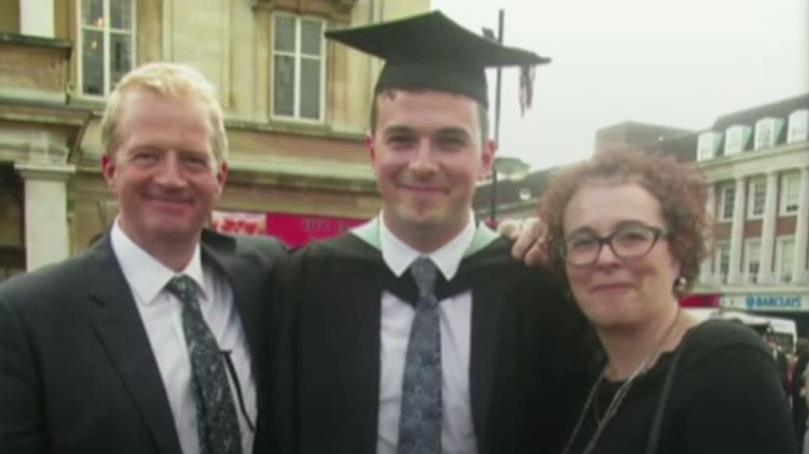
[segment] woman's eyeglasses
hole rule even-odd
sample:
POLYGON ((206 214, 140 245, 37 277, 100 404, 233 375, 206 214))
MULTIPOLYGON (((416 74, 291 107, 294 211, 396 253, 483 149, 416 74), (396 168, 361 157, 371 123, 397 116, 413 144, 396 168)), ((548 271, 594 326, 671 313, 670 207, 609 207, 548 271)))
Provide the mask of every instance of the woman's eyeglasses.
POLYGON ((565 239, 564 244, 561 250, 561 255, 570 266, 590 266, 596 262, 604 245, 608 245, 615 256, 622 260, 635 259, 645 256, 654 246, 661 237, 666 238, 669 234, 665 229, 641 224, 623 225, 608 236, 601 237, 589 232, 576 233, 565 239))

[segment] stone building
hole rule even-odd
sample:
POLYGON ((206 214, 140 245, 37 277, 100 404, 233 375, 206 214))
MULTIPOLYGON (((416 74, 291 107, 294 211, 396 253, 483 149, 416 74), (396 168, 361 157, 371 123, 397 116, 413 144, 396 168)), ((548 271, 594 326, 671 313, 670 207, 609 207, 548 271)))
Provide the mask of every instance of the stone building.
POLYGON ((703 264, 699 290, 705 293, 721 295, 721 306, 756 311, 801 314, 798 319, 805 331, 809 326, 809 94, 720 116, 711 128, 698 134, 697 160, 710 182, 713 195, 710 207, 718 224, 715 240, 715 255, 703 264))
POLYGON ((319 236, 375 215, 380 203, 363 143, 373 86, 380 62, 326 41, 322 36, 325 29, 383 21, 428 10, 429 0, 0 0, 0 278, 62 259, 87 248, 112 222, 118 210, 100 175, 101 145, 99 123, 106 96, 119 78, 133 67, 156 59, 185 63, 200 69, 218 88, 230 143, 230 177, 214 222, 260 233, 291 229, 294 235, 319 236))

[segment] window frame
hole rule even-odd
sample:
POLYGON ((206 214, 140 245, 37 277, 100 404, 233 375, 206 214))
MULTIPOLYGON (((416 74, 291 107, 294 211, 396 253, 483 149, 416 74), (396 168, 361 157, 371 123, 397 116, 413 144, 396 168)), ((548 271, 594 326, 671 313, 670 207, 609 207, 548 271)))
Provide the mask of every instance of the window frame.
POLYGON ((312 124, 321 124, 325 122, 326 116, 326 91, 327 44, 324 33, 320 33, 319 78, 319 90, 318 119, 302 117, 300 111, 301 83, 301 62, 305 59, 314 59, 313 55, 304 55, 301 50, 302 42, 302 22, 306 20, 320 22, 322 32, 328 31, 328 21, 320 17, 309 15, 298 15, 285 12, 274 12, 271 18, 270 63, 270 78, 271 82, 270 91, 272 98, 269 106, 270 112, 270 117, 274 120, 288 121, 312 124), (293 103, 293 114, 291 115, 277 113, 275 103, 276 73, 275 61, 278 54, 286 56, 292 56, 294 60, 293 103), (275 48, 276 30, 276 22, 279 17, 293 18, 295 26, 295 49, 293 54, 287 51, 279 51, 275 48))
POLYGON ((754 129, 754 150, 764 150, 778 146, 777 142, 780 130, 783 126, 783 119, 771 117, 766 117, 756 121, 754 129), (762 135, 766 133, 767 141, 762 141, 762 135))
POLYGON ((747 186, 747 219, 751 220, 756 219, 763 219, 766 207, 767 189, 767 182, 765 177, 754 177, 749 179, 747 186), (760 185, 762 189, 763 198, 760 213, 755 213, 756 203, 756 192, 760 185))
POLYGON ((715 244, 715 252, 716 268, 715 272, 718 277, 719 281, 723 284, 727 283, 730 270, 730 241, 717 241, 715 244), (724 254, 727 258, 727 269, 723 273, 722 260, 724 254))
POLYGON ((790 284, 794 282, 793 270, 794 252, 796 240, 796 236, 780 236, 776 238, 776 247, 775 274, 777 277, 777 282, 783 284, 790 284), (787 248, 785 246, 791 243, 790 248, 792 252, 789 263, 783 263, 784 252, 787 248), (787 274, 790 279, 784 279, 787 274), (784 269, 784 265, 786 265, 786 269, 784 269))
POLYGON ((718 213, 718 220, 723 222, 732 221, 734 212, 736 208, 734 205, 735 203, 735 197, 736 187, 735 183, 727 183, 719 186, 720 202, 718 213), (729 203, 731 207, 730 214, 726 217, 725 210, 729 203), (732 192, 728 203, 728 198, 727 196, 728 192, 732 192))
POLYGON ((76 54, 77 94, 82 97, 94 99, 105 99, 113 89, 114 85, 111 79, 111 51, 110 46, 112 33, 123 34, 128 33, 130 37, 130 69, 135 68, 137 61, 137 0, 124 0, 130 2, 131 14, 131 26, 130 30, 114 29, 110 26, 110 3, 116 0, 101 0, 104 23, 102 28, 88 26, 83 23, 83 0, 75 0, 77 29, 76 36, 76 54), (103 85, 102 94, 84 93, 84 52, 83 47, 85 30, 100 31, 102 35, 104 64, 103 69, 103 85))
POLYGON ((779 205, 779 214, 783 216, 789 216, 796 215, 799 210, 801 176, 799 172, 783 172, 780 178, 779 205), (787 204, 790 188, 795 187, 795 192, 794 194, 797 199, 794 206, 794 210, 788 210, 789 206, 787 204))
POLYGON ((809 113, 809 109, 800 109, 792 112, 788 117, 787 143, 789 144, 802 142, 809 139, 809 113))
POLYGON ((760 239, 746 239, 744 242, 744 261, 743 268, 747 283, 754 284, 758 282, 758 275, 761 269, 761 248, 762 244, 760 239), (751 265, 755 263, 756 267, 754 273, 750 269, 751 265), (751 254, 751 250, 755 245, 755 254, 751 254))

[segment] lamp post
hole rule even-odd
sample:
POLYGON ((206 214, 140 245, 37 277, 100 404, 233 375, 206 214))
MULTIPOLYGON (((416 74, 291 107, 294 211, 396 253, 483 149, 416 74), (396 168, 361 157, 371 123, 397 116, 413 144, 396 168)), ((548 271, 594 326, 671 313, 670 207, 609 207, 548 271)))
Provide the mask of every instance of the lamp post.
MULTIPOLYGON (((502 69, 498 66, 496 70, 495 105, 494 116, 494 140, 499 146, 500 104, 501 106, 501 83, 502 69)), ((492 179, 490 195, 491 195, 490 216, 490 221, 493 226, 496 222, 497 198, 497 189, 498 175, 495 158, 493 162, 492 171, 492 179)), ((498 28, 496 40, 499 44, 503 44, 504 18, 504 9, 500 8, 498 11, 498 28)), ((490 38, 494 38, 491 30, 484 28, 484 35, 490 38)))

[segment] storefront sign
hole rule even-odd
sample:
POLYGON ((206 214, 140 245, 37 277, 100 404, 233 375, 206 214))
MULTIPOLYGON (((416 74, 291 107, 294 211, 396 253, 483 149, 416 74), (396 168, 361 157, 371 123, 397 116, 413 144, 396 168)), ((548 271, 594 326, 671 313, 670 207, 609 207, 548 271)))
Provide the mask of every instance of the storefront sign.
POLYGON ((722 307, 731 308, 742 309, 750 311, 809 311, 809 295, 803 294, 749 294, 747 295, 728 295, 722 296, 720 304, 722 307))
POLYGON ((290 246, 299 246, 307 243, 312 240, 329 238, 338 235, 348 229, 366 221, 357 219, 275 213, 266 214, 266 233, 277 237, 290 246))
POLYGON ((366 221, 361 219, 329 217, 310 215, 303 215, 280 213, 259 213, 220 211, 214 211, 211 222, 213 229, 221 233, 248 235, 271 235, 281 240, 289 246, 295 247, 303 245, 313 240, 330 238, 366 221))
POLYGON ((213 230, 222 233, 244 235, 266 235, 266 219, 265 214, 261 213, 229 212, 225 211, 213 211, 211 222, 213 230))
POLYGON ((721 296, 718 294, 692 294, 685 297, 680 300, 680 306, 688 308, 716 308, 720 307, 721 296))

